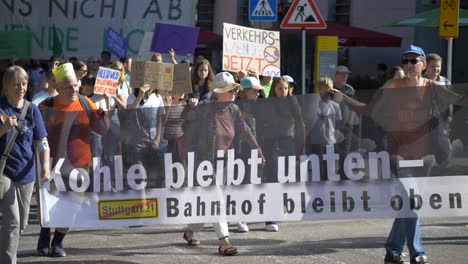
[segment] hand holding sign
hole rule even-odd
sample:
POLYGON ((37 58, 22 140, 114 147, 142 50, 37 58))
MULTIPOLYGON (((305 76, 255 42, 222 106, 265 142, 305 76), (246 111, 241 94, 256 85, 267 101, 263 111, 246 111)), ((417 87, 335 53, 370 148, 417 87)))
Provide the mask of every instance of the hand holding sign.
POLYGON ((145 84, 149 84, 153 89, 158 89, 158 93, 161 95, 170 95, 172 92, 172 87, 174 68, 174 64, 152 62, 150 61, 132 61, 132 76, 130 84, 131 87, 140 87, 145 84))
POLYGON ((139 92, 138 95, 139 97, 143 97, 147 92, 151 90, 151 88, 149 84, 145 84, 139 88, 139 92))

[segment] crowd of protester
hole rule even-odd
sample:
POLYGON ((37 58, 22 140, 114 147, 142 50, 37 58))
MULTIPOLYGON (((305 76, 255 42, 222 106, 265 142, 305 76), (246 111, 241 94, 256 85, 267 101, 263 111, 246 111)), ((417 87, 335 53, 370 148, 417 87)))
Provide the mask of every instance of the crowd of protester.
MULTIPOLYGON (((19 237, 26 224, 35 176, 34 172, 16 173, 27 163, 32 169, 34 162, 32 154, 35 149, 41 153, 41 164, 48 164, 49 151, 51 158, 67 157, 68 163, 63 169, 63 174, 69 174, 73 167, 89 171, 93 157, 101 157, 104 164, 112 165, 115 155, 123 155, 125 165, 140 164, 148 168, 160 168, 148 171, 149 184, 158 188, 164 187, 163 153, 171 152, 175 161, 185 161, 189 152, 196 152, 200 160, 213 160, 217 150, 235 149, 236 155, 245 158, 249 157, 252 149, 256 149, 265 166, 261 182, 275 182, 278 168, 274 161, 280 156, 312 154, 324 155, 326 145, 334 145, 340 155, 355 151, 370 151, 380 148, 377 140, 363 139, 361 134, 363 117, 375 107, 359 102, 354 88, 346 82, 351 72, 346 66, 337 66, 336 75, 317 79, 318 92, 315 103, 309 104, 294 94, 297 84, 291 76, 285 75, 281 77, 261 76, 250 68, 234 73, 224 72, 214 73, 209 60, 199 56, 194 62, 184 60, 179 63, 189 63, 191 67, 192 92, 161 96, 157 88, 146 84, 141 87, 130 87, 132 58, 128 56, 112 62, 110 53, 104 50, 99 58, 90 56, 86 62, 73 57, 65 61, 53 55, 44 67, 36 60, 31 60, 29 67, 20 67, 15 59, 3 74, 0 104, 6 118, 2 118, 0 150, 4 151, 13 131, 19 126, 19 115, 27 100, 32 101, 25 120, 31 132, 19 135, 3 173, 5 193, 2 203, 2 222, 0 242, 0 263, 15 263, 19 237), (94 87, 99 66, 113 68, 121 73, 116 94, 94 94, 94 87), (19 149, 27 149, 28 153, 20 153, 19 149), (77 114, 70 119, 71 112, 77 114), (56 136, 66 134, 68 138, 56 136), (39 109, 44 110, 41 117, 39 109), (49 108, 55 111, 44 111, 49 108)), ((379 77, 383 86, 380 90, 408 87, 427 87, 433 81, 441 85, 440 94, 451 104, 463 102, 464 98, 445 89, 451 83, 440 75, 441 58, 435 54, 426 55, 419 47, 412 46, 402 54, 403 67, 395 66, 388 71, 382 67, 379 77)), ((387 253, 384 263, 403 263, 402 251, 406 237, 410 252, 411 263, 428 263, 421 242, 418 217, 407 220, 396 219, 386 245, 387 253)), ((67 256, 62 242, 70 229, 62 226, 52 234, 51 228, 41 228, 37 248, 38 254, 59 257, 67 256)), ((218 253, 222 255, 235 255, 239 250, 229 242, 228 222, 213 223, 219 246, 218 253)), ((191 224, 184 230, 183 238, 190 247, 201 243, 195 236, 204 224, 191 224)), ((388 134, 388 143, 391 153, 406 158, 397 146, 402 135, 388 134)), ((279 225, 274 218, 264 224, 267 231, 279 232, 279 225)), ((51 177, 47 166, 42 168, 41 180, 46 181, 51 177)), ((240 232, 249 232, 248 223, 239 222, 237 227, 240 232)), ((162 55, 155 52, 150 61, 162 62, 162 55)), ((410 157, 423 157, 431 153, 428 149, 410 157)), ((172 63, 177 63, 173 49, 169 53, 172 63)), ((338 173, 343 174, 342 160, 338 173)))

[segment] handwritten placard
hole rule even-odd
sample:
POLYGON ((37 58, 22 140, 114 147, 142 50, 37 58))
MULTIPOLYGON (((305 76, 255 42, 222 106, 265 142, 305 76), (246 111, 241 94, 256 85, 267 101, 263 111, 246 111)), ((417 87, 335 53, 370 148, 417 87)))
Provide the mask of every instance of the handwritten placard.
POLYGON ((173 87, 172 92, 173 90, 173 94, 184 94, 191 93, 192 91, 192 85, 190 72, 190 68, 189 64, 185 63, 180 63, 182 64, 178 64, 174 65, 174 70, 173 87))
POLYGON ((94 93, 98 94, 102 94, 107 93, 110 95, 116 95, 117 91, 118 82, 120 77, 120 73, 119 71, 103 67, 100 67, 97 74, 96 81, 94 88, 94 93))
POLYGON ((135 88, 139 88, 144 84, 148 84, 152 87, 156 87, 159 94, 164 95, 170 95, 172 92, 173 84, 174 68, 174 64, 153 62, 151 61, 132 61, 132 76, 130 86, 135 88))
POLYGON ((252 69, 261 75, 276 77, 280 77, 280 34, 276 31, 263 30, 224 23, 223 26, 223 70, 237 72, 241 70, 247 70, 252 69))

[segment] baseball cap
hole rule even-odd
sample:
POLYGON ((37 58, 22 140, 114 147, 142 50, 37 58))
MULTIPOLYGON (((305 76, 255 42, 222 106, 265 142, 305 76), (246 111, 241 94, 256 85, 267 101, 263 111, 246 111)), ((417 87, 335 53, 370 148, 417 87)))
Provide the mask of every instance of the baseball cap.
POLYGON ((256 90, 263 90, 264 88, 260 83, 258 79, 254 77, 245 77, 240 81, 240 85, 241 85, 243 89, 248 89, 252 88, 256 90))
POLYGON ((426 56, 425 53, 422 48, 419 47, 414 45, 410 45, 403 53, 402 55, 403 55, 411 53, 416 54, 422 56, 425 60, 426 56))
POLYGON ((351 72, 347 67, 343 65, 340 65, 336 67, 336 72, 343 72, 348 73, 350 74, 351 72))
POLYGON ((240 84, 236 83, 232 75, 228 72, 221 72, 217 74, 216 73, 213 84, 215 89, 213 91, 216 93, 224 93, 235 89, 238 88, 242 91, 242 87, 240 84))

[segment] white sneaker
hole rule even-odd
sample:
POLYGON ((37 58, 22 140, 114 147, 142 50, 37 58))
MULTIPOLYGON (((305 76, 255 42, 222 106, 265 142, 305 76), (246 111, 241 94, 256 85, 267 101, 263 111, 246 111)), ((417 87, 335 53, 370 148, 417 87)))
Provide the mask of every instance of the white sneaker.
POLYGON ((238 222, 237 226, 238 232, 240 232, 244 233, 245 232, 249 232, 249 228, 247 224, 247 223, 242 222, 238 222))
POLYGON ((276 224, 268 224, 270 225, 266 225, 265 230, 266 228, 266 231, 274 232, 278 232, 279 230, 279 226, 276 224))

